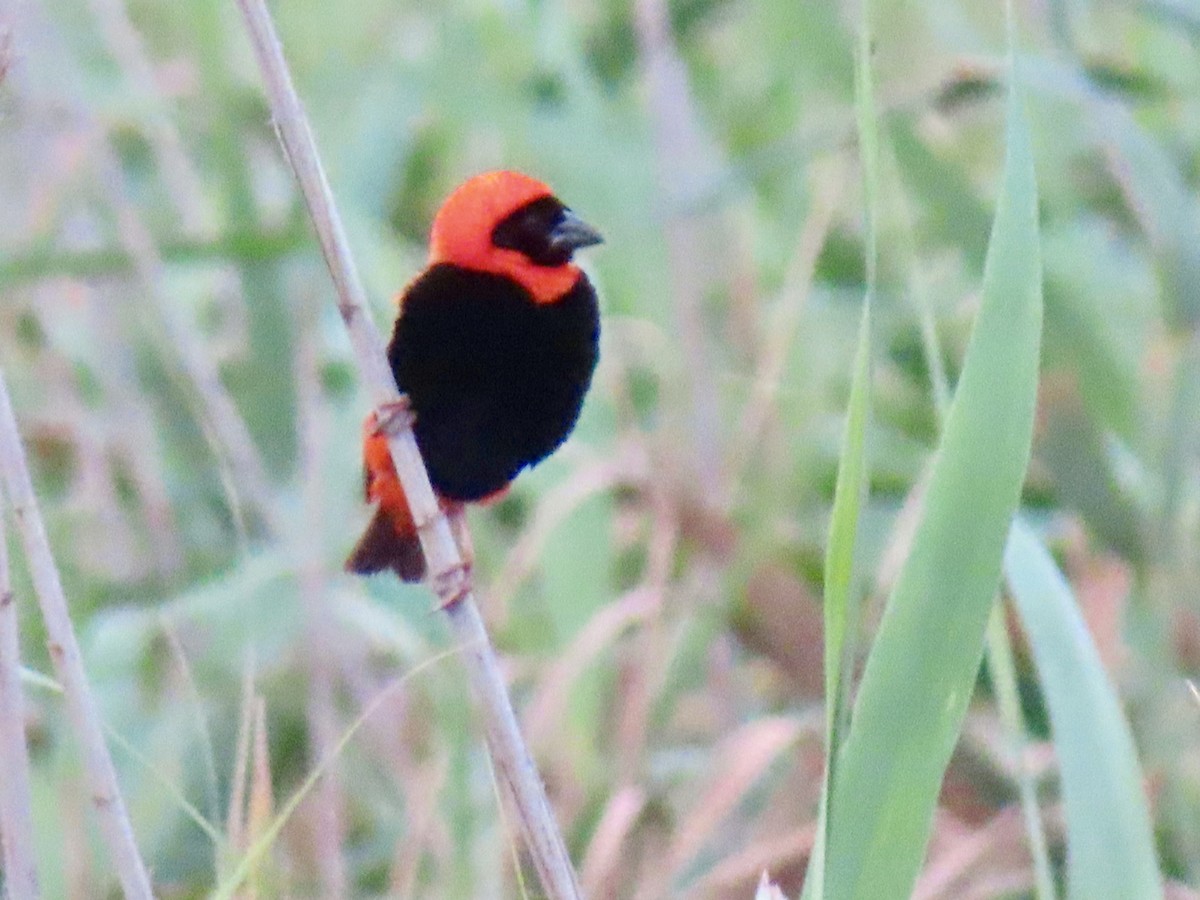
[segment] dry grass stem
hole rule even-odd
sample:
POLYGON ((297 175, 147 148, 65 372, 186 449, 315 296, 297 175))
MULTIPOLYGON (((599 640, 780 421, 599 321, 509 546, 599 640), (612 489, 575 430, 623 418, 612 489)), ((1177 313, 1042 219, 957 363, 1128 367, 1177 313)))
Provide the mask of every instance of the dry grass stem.
POLYGON ((632 590, 613 603, 600 607, 540 680, 542 686, 528 704, 523 720, 530 744, 535 747, 548 749, 560 733, 562 723, 569 714, 570 695, 576 683, 602 653, 611 648, 625 631, 643 621, 660 605, 660 598, 652 589, 643 587, 632 590))
MULTIPOLYGON (((115 216, 120 246, 146 299, 153 303, 170 349, 168 364, 177 364, 198 400, 202 426, 223 466, 227 466, 226 483, 232 487, 230 501, 234 517, 241 520, 240 498, 245 497, 262 521, 277 531, 266 472, 249 430, 194 325, 181 314, 176 301, 163 295, 164 268, 158 242, 129 193, 127 179, 111 137, 78 98, 86 93, 81 88, 52 98, 65 112, 67 138, 63 144, 54 197, 41 200, 41 213, 30 217, 38 224, 31 230, 37 235, 55 223, 74 196, 71 189, 81 168, 89 165, 115 216)), ((70 60, 73 55, 42 7, 36 4, 17 4, 19 33, 40 34, 43 45, 39 51, 70 60)), ((145 68, 124 57, 128 47, 120 37, 113 52, 136 69, 145 68)), ((26 87, 27 102, 34 103, 36 96, 34 86, 26 87)), ((96 10, 107 30, 113 23, 104 19, 104 10, 96 10)), ((101 6, 116 0, 96 0, 101 6)))
POLYGON ((720 415, 715 370, 702 308, 721 276, 719 264, 721 237, 711 223, 695 211, 717 180, 715 154, 701 127, 686 65, 675 44, 666 0, 638 0, 634 7, 634 22, 647 90, 647 101, 658 165, 659 193, 670 217, 665 227, 668 261, 680 343, 686 360, 691 409, 690 436, 693 445, 695 474, 707 485, 721 484, 720 415))
POLYGON ((700 794, 687 821, 678 830, 672 842, 666 874, 677 876, 696 856, 713 837, 722 821, 732 812, 780 754, 792 746, 801 736, 801 725, 794 719, 773 717, 747 723, 723 741, 716 752, 715 775, 708 788, 700 794))
POLYGON ((558 526, 587 500, 610 490, 624 481, 633 480, 633 463, 619 460, 582 466, 547 493, 537 507, 532 520, 509 549, 504 566, 491 584, 488 597, 489 615, 493 621, 505 619, 509 602, 525 581, 534 574, 546 544, 558 526))
POLYGON ((810 823, 777 835, 764 834, 740 852, 724 859, 710 871, 691 893, 697 897, 746 895, 750 884, 764 872, 776 873, 796 868, 807 860, 811 852, 816 832, 815 823, 810 823))
POLYGON ((251 746, 254 734, 255 712, 254 672, 251 664, 247 662, 243 674, 242 696, 239 706, 239 725, 237 734, 226 823, 226 833, 231 862, 235 860, 249 848, 251 841, 247 835, 246 816, 246 797, 248 786, 251 746))
POLYGON ((150 101, 146 110, 149 120, 146 136, 164 176, 162 182, 179 213, 186 231, 197 236, 210 232, 213 217, 209 202, 205 195, 203 179, 184 147, 184 143, 159 90, 153 61, 147 52, 142 38, 130 17, 123 0, 89 0, 90 7, 110 52, 137 91, 150 101))
POLYGON ((639 786, 628 785, 615 792, 606 805, 596 825, 583 862, 581 876, 585 889, 594 896, 613 896, 619 887, 614 882, 619 869, 622 849, 646 806, 647 800, 646 792, 639 786))
POLYGON ((165 639, 187 702, 194 712, 193 719, 196 739, 199 744, 204 776, 206 807, 205 811, 212 824, 220 821, 220 800, 213 740, 204 700, 176 628, 166 615, 162 615, 159 620, 162 633, 165 639))
POLYGON ((15 599, 12 591, 4 519, 0 513, 0 774, 0 838, 6 894, 9 900, 33 900, 39 896, 39 891, 34 842, 30 764, 26 739, 24 700, 20 672, 19 624, 15 599))
MULTIPOLYGON (((322 519, 325 499, 322 475, 329 424, 322 410, 315 328, 312 315, 298 337, 295 365, 300 422, 302 490, 302 516, 305 526, 295 537, 299 587, 305 611, 305 639, 307 643, 309 760, 312 767, 332 756, 339 732, 334 696, 339 645, 337 629, 328 598, 328 577, 321 548, 322 519)), ((343 792, 336 765, 332 766, 314 789, 308 807, 312 823, 312 854, 323 899, 336 900, 347 895, 347 875, 342 853, 345 829, 343 792)), ((311 312, 313 304, 305 302, 305 309, 311 312)))
MULTIPOLYGON (((436 842, 435 832, 441 825, 438 814, 438 801, 449 772, 449 762, 444 754, 433 758, 421 768, 410 781, 414 788, 405 799, 408 812, 405 835, 397 844, 390 882, 390 897, 411 898, 417 896, 417 886, 423 857, 434 848, 430 846, 436 842)), ((452 856, 452 850, 446 847, 449 842, 443 832, 441 844, 445 856, 452 856)))
MULTIPOLYGON (((271 766, 268 741, 267 711, 265 699, 256 695, 253 714, 253 734, 249 794, 246 816, 246 835, 248 846, 254 847, 271 827, 275 804, 271 780, 271 766)), ((248 880, 243 900, 257 900, 260 884, 265 881, 264 872, 265 865, 261 863, 255 866, 248 880)))
POLYGON ((770 324, 765 328, 762 343, 755 356, 758 361, 752 380, 751 395, 745 406, 728 455, 731 470, 727 490, 730 501, 738 496, 738 485, 750 462, 774 411, 790 353, 795 347, 819 257, 826 244, 846 179, 844 159, 836 158, 829 167, 819 166, 813 169, 814 196, 798 240, 797 249, 787 273, 780 301, 770 324))
POLYGON ((101 717, 89 685, 58 572, 43 525, 5 381, 0 372, 0 471, 20 530, 29 567, 47 632, 50 654, 65 694, 68 711, 81 746, 88 790, 125 896, 134 900, 150 900, 152 896, 149 876, 139 853, 117 779, 116 772, 105 741, 101 717))
POLYGON ((219 370, 192 325, 180 313, 175 303, 163 295, 163 262, 151 232, 126 192, 124 175, 110 143, 104 137, 98 150, 100 181, 107 186, 110 202, 117 217, 120 242, 133 263, 136 275, 147 298, 153 302, 167 337, 167 342, 190 386, 197 393, 205 423, 215 437, 216 448, 228 466, 238 494, 246 497, 261 520, 278 536, 283 530, 269 492, 270 480, 258 449, 234 400, 222 382, 219 370))
MULTIPOLYGON (((394 416, 385 426, 393 459, 414 516, 432 580, 462 652, 474 692, 484 714, 488 742, 498 779, 513 801, 529 852, 547 894, 555 900, 580 896, 576 878, 536 768, 522 738, 500 669, 473 597, 469 572, 463 563, 447 521, 436 500, 413 435, 403 417, 394 416)), ((337 291, 338 308, 347 327, 361 375, 377 407, 386 407, 400 399, 383 351, 383 342, 367 312, 364 293, 303 108, 296 93, 269 13, 262 0, 238 0, 264 79, 267 95, 284 151, 298 179, 337 291)))
POLYGON ((184 552, 168 488, 162 450, 162 442, 153 413, 140 393, 135 363, 128 353, 124 336, 119 333, 118 322, 107 303, 89 303, 87 325, 100 352, 113 361, 113 366, 96 367, 95 374, 108 402, 104 411, 104 419, 111 437, 128 466, 147 525, 147 536, 157 572, 165 577, 179 571, 184 564, 184 552))
POLYGON ((1030 861, 1020 808, 1014 805, 1001 810, 986 826, 975 830, 966 830, 937 846, 932 847, 926 869, 913 891, 914 900, 948 900, 960 896, 984 875, 1006 873, 1018 868, 1024 870, 1024 880, 1029 881, 1030 861))

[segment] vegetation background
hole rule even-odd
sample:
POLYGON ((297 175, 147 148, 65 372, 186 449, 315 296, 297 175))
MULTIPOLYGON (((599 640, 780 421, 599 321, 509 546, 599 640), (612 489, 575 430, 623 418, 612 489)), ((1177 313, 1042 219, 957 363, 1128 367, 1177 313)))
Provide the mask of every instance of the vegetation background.
MULTIPOLYGON (((575 438, 496 506, 473 515, 481 599, 586 889, 596 897, 749 897, 763 868, 794 896, 814 840, 823 764, 822 565, 867 268, 854 103, 855 4, 786 0, 624 0, 282 3, 273 9, 382 327, 393 317, 392 296, 421 267, 429 219, 446 192, 469 173, 503 165, 539 175, 608 238, 587 260, 605 298, 602 364, 575 438)), ((244 896, 517 896, 518 867, 460 672, 423 590, 341 575, 340 563, 363 523, 357 437, 366 406, 301 202, 278 148, 237 11, 231 1, 11 0, 0 9, 6 75, 0 87, 0 348, 51 536, 142 849, 162 897, 205 897, 299 790, 305 790, 244 896), (316 788, 304 779, 335 752, 316 788)), ((1034 450, 1022 505, 1062 567, 1134 732, 1167 890, 1188 898, 1200 883, 1200 703, 1186 680, 1200 671, 1200 40, 1200 14, 1185 0, 1043 0, 1016 8, 1040 197, 1045 314, 1034 450)), ((1004 11, 999 3, 875 0, 874 87, 883 142, 868 499, 859 532, 865 634, 871 633, 907 548, 939 429, 939 369, 957 377, 975 313, 1004 150, 1004 11)), ((1009 621, 1030 744, 1017 765, 985 670, 944 785, 917 897, 1033 897, 1034 873, 1017 799, 1023 772, 1035 779, 1056 873, 1066 852, 1056 759, 1104 748, 1052 746, 1043 691, 1015 618, 1009 621)), ((61 698, 31 678, 27 688, 43 895, 86 899, 114 893, 61 698)), ((12 553, 25 661, 31 672, 51 671, 23 562, 12 553)))

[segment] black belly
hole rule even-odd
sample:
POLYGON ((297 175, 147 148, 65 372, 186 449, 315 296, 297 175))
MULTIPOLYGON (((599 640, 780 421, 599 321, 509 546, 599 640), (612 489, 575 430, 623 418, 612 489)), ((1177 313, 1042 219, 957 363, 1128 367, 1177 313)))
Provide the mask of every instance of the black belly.
POLYGON ((584 275, 562 299, 551 304, 537 304, 510 278, 441 264, 430 267, 406 290, 387 354, 399 389, 409 396, 415 415, 415 434, 436 492, 452 500, 475 501, 503 488, 524 468, 542 460, 564 441, 576 422, 597 361, 599 322, 596 293, 584 275))

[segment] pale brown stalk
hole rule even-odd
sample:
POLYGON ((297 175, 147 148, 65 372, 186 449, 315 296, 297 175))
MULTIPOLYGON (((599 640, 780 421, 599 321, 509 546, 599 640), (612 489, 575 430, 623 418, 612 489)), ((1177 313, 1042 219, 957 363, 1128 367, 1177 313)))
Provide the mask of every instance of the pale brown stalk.
MULTIPOLYGON (((254 847, 271 826, 275 805, 271 779, 266 703, 264 697, 256 695, 253 713, 253 730, 252 753, 250 768, 250 786, 246 817, 246 834, 248 847, 254 847)), ((243 890, 242 900, 258 900, 261 887, 265 881, 264 865, 260 863, 253 868, 243 890)))
POLYGON ((158 87, 158 81, 153 62, 123 0, 89 0, 89 5, 109 51, 125 73, 133 87, 145 100, 146 135, 159 167, 164 174, 163 183, 181 217, 185 229, 188 233, 199 236, 211 232, 213 217, 211 206, 205 195, 203 178, 184 147, 183 140, 158 87))
POLYGON ((147 525, 147 537, 156 570, 163 578, 178 571, 184 565, 184 553, 168 489, 160 444, 153 413, 138 389, 136 366, 127 349, 124 336, 119 333, 119 324, 107 304, 89 303, 87 326, 98 346, 112 364, 92 368, 108 401, 103 413, 108 432, 128 466, 147 525))
MULTIPOLYGON (((696 801, 685 821, 674 834, 663 868, 664 875, 676 879, 717 834, 722 823, 744 799, 752 785, 756 783, 779 756, 793 746, 802 734, 801 724, 795 719, 780 717, 765 717, 743 725, 723 740, 716 749, 713 775, 706 787, 699 791, 696 801)), ((656 896, 652 891, 641 896, 656 896)))
POLYGON ((826 244, 845 182, 845 162, 836 156, 829 164, 812 168, 813 199, 797 242, 797 248, 787 272, 779 302, 764 330, 763 338, 755 353, 756 365, 752 380, 751 392, 732 437, 728 458, 731 464, 726 488, 730 502, 737 497, 740 481, 747 470, 777 408, 777 402, 790 354, 795 347, 819 257, 826 244))
MULTIPOLYGON (((53 88, 39 83, 24 86, 27 103, 61 109, 66 128, 55 120, 55 127, 69 133, 74 164, 90 163, 116 217, 120 247, 128 258, 143 295, 159 315, 166 341, 190 389, 195 392, 200 410, 198 417, 224 469, 223 476, 229 490, 232 516, 241 521, 243 496, 263 522, 278 534, 266 470, 241 413, 222 382, 217 365, 205 350, 205 344, 174 298, 163 295, 163 259, 158 244, 129 195, 124 174, 111 138, 78 99, 82 91, 53 92, 43 98, 35 92, 53 88)), ((18 34, 38 35, 37 53, 67 60, 71 53, 41 4, 11 4, 18 34)), ((60 213, 58 208, 73 199, 66 187, 71 181, 63 177, 57 187, 57 200, 51 205, 43 198, 40 213, 29 217, 44 224, 31 231, 43 231, 60 213)))
POLYGON ((126 897, 135 900, 152 900, 150 879, 139 852, 105 739, 101 718, 88 681, 60 579, 42 521, 4 377, 0 371, 0 473, 23 540, 26 557, 43 616, 51 658, 64 691, 68 712, 81 747, 87 784, 103 836, 126 897))
POLYGON ((180 312, 177 304, 163 294, 163 265, 157 244, 141 215, 129 198, 125 185, 125 179, 108 139, 104 136, 96 149, 98 172, 117 218, 120 243, 131 259, 138 280, 148 300, 153 302, 167 337, 167 341, 188 381, 199 397, 205 422, 214 434, 216 446, 230 469, 237 492, 244 494, 257 514, 277 537, 283 529, 270 494, 270 482, 262 458, 238 407, 222 381, 218 367, 208 354, 193 325, 180 312))
MULTIPOLYGON (((340 731, 334 699, 338 640, 338 631, 328 592, 329 576, 321 549, 322 518, 326 500, 322 475, 329 424, 321 405, 315 320, 307 294, 304 305, 308 320, 298 336, 295 367, 300 425, 303 529, 295 537, 299 587, 305 612, 306 665, 308 669, 307 716, 311 765, 318 765, 322 760, 333 758, 340 731)), ((313 862, 319 876, 320 895, 327 900, 337 900, 347 895, 347 873, 342 854, 345 832, 343 790, 336 768, 332 767, 314 788, 308 807, 311 823, 313 862)))
MULTIPOLYGON (((459 552, 449 524, 435 498, 412 432, 404 416, 381 416, 394 462, 416 524, 433 586, 456 639, 484 719, 488 744, 498 780, 512 801, 531 859, 551 900, 580 897, 577 880, 538 773, 522 737, 500 668, 473 596, 470 573, 459 552)), ((238 0, 264 79, 267 95, 283 149, 298 179, 337 292, 337 304, 348 331, 360 373, 376 406, 386 408, 401 400, 384 353, 382 339, 367 312, 365 296, 302 105, 296 93, 269 13, 262 0, 238 0)))
POLYGON ((647 797, 644 789, 635 785, 627 785, 614 793, 609 799, 595 827, 582 867, 583 884, 595 895, 612 896, 616 894, 619 863, 627 842, 647 804, 647 797))
POLYGON ((657 157, 659 197, 669 216, 664 226, 671 290, 680 342, 687 364, 690 410, 691 463, 702 485, 722 484, 719 412, 712 354, 704 322, 703 305, 726 276, 721 266, 723 244, 726 239, 712 219, 697 212, 719 175, 715 149, 702 130, 685 63, 674 42, 666 0, 638 0, 634 5, 634 23, 647 97, 647 106, 657 157))
POLYGON ((417 885, 422 859, 429 854, 452 857, 453 851, 446 848, 448 840, 437 841, 437 829, 441 823, 438 816, 438 801, 448 776, 449 763, 445 755, 441 754, 423 764, 412 779, 413 788, 405 798, 408 813, 405 837, 397 843, 390 881, 390 896, 407 900, 418 896, 417 885), (440 844, 446 852, 437 854, 436 844, 440 844))
MULTIPOLYGON (((746 896, 748 886, 758 876, 761 880, 763 873, 794 869, 805 862, 811 852, 816 829, 814 822, 775 834, 766 833, 740 851, 732 854, 715 866, 693 889, 692 894, 697 897, 720 896, 746 896)), ((776 896, 768 893, 767 898, 776 896)), ((754 900, 760 900, 757 893, 754 900)))

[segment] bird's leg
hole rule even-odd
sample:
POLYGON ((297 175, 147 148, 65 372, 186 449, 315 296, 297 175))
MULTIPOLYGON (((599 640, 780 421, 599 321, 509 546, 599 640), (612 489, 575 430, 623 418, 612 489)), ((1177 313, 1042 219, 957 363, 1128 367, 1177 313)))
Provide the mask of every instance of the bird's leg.
POLYGON ((451 531, 468 574, 472 571, 474 563, 474 548, 467 521, 465 503, 452 503, 447 505, 446 512, 451 531))
POLYGON ((415 421, 415 416, 412 410, 411 403, 407 394, 400 394, 396 400, 381 404, 368 414, 365 427, 373 436, 394 434, 406 427, 411 428, 415 421))
POLYGON ((469 594, 471 589, 474 558, 473 545, 467 525, 465 507, 465 503, 442 500, 441 506, 462 561, 459 565, 435 575, 430 585, 440 600, 437 609, 448 609, 469 594))

